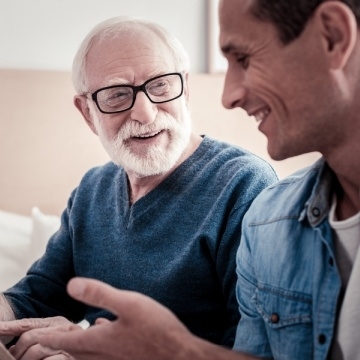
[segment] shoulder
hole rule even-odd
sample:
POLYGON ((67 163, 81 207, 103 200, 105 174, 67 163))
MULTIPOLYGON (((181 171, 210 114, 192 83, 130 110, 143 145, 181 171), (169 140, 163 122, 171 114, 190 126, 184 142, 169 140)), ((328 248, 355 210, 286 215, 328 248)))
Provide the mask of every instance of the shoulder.
POLYGON ((236 209, 245 205, 248 207, 250 202, 266 187, 278 181, 278 177, 272 167, 266 161, 246 150, 240 147, 206 137, 205 137, 197 155, 192 158, 192 165, 193 180, 198 182, 202 188, 202 192, 218 193, 220 198, 222 196, 233 199, 236 209))
POLYGON ((247 150, 238 146, 221 141, 213 139, 209 137, 204 137, 203 146, 206 150, 206 155, 209 160, 226 169, 227 168, 234 173, 240 173, 243 175, 247 174, 262 175, 270 178, 276 180, 277 176, 271 165, 263 159, 247 150))
POLYGON ((248 212, 247 217, 251 221, 249 222, 258 223, 267 222, 284 217, 291 217, 298 218, 305 205, 312 193, 319 171, 318 162, 308 167, 304 168, 289 176, 269 186, 261 192, 252 204, 248 212))

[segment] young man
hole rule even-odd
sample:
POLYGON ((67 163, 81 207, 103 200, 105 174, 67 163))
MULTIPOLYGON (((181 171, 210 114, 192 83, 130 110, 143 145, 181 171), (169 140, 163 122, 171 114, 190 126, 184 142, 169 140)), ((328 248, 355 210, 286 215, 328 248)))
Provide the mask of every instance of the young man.
POLYGON ((238 360, 246 358, 237 350, 264 358, 285 359, 337 359, 359 359, 360 347, 358 336, 360 325, 360 257, 358 249, 360 238, 360 115, 360 1, 278 0, 220 0, 220 46, 229 63, 222 101, 227 108, 242 107, 259 122, 259 129, 267 136, 269 155, 278 160, 313 151, 320 151, 324 157, 314 165, 266 189, 253 203, 244 219, 243 234, 237 257, 237 294, 241 316, 236 334, 235 351, 229 351, 193 336, 168 312, 159 305, 139 294, 122 292, 91 280, 75 279, 69 285, 69 292, 79 300, 110 309, 119 317, 114 323, 101 323, 86 331, 79 330, 65 334, 56 332, 43 338, 40 342, 55 349, 64 349, 81 359, 126 359, 147 359, 238 360), (100 341, 104 341, 107 346, 100 347, 100 341))
MULTIPOLYGON (((76 302, 66 292, 66 285, 73 276, 82 276, 101 280, 117 288, 139 291, 155 299, 172 310, 191 332, 209 341, 232 347, 239 316, 235 293, 235 255, 239 243, 243 216, 260 191, 277 180, 274 172, 267 163, 245 150, 193 133, 188 106, 188 79, 189 63, 187 55, 180 43, 158 25, 143 20, 128 18, 114 18, 99 24, 84 40, 74 60, 73 76, 76 92, 74 102, 92 131, 97 135, 113 162, 89 171, 69 199, 68 206, 62 216, 61 229, 50 239, 45 255, 30 268, 26 277, 5 292, 1 301, 0 320, 46 317, 60 315, 76 322, 84 318, 92 324, 99 317, 114 318, 113 314, 76 302)), ((14 354, 18 358, 24 340, 20 338, 14 354)))

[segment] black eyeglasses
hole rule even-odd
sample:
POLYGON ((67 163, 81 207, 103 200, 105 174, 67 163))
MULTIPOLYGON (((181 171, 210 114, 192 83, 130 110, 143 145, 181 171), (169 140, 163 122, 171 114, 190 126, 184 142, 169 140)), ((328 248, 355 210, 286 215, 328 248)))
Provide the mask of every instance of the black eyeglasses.
POLYGON ((137 93, 142 90, 152 103, 165 103, 179 98, 183 92, 183 79, 181 73, 169 73, 152 78, 148 80, 141 85, 137 86, 125 85, 115 85, 102 88, 91 94, 93 100, 96 104, 100 112, 107 114, 118 113, 131 109, 134 105, 137 93))

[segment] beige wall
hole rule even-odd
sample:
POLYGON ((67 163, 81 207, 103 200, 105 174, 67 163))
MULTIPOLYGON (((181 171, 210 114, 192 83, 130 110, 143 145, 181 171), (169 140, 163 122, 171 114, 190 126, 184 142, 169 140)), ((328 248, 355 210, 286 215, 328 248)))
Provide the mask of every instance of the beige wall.
MULTIPOLYGON (((73 91, 69 72, 0 70, 0 167, 1 171, 0 182, 0 209, 29 215, 32 206, 37 206, 46 213, 60 214, 66 204, 69 194, 79 181, 84 172, 90 167, 107 162, 108 158, 95 135, 89 129, 72 103, 73 91)), ((240 110, 229 111, 222 108, 220 100, 223 79, 223 75, 191 74, 189 82, 190 86, 190 106, 197 132, 230 142, 245 147, 271 162, 281 178, 294 171, 313 162, 319 155, 310 154, 280 162, 271 161, 266 152, 266 138, 257 129, 255 121, 249 118, 240 110)))

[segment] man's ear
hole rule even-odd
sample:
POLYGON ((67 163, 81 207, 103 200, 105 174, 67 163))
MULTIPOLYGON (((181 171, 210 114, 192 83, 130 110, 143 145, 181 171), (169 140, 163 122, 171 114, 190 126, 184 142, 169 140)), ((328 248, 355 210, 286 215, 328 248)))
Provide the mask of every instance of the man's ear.
POLYGON ((357 36, 357 25, 355 17, 351 9, 343 3, 339 1, 326 1, 319 5, 314 14, 322 32, 322 37, 324 41, 324 45, 330 67, 334 69, 340 69, 345 66, 354 48, 357 36))
POLYGON ((88 101, 84 95, 75 95, 73 100, 75 107, 79 110, 86 122, 89 127, 90 127, 94 134, 98 135, 96 128, 94 124, 94 120, 90 109, 88 105, 88 101))
POLYGON ((188 104, 189 98, 189 90, 188 81, 189 73, 185 73, 184 78, 184 94, 186 99, 186 103, 188 104))

